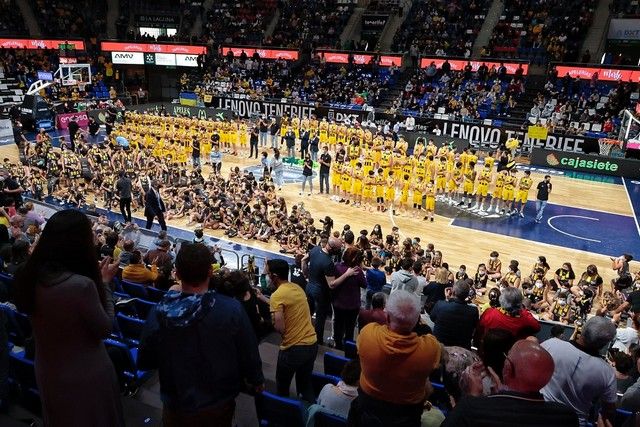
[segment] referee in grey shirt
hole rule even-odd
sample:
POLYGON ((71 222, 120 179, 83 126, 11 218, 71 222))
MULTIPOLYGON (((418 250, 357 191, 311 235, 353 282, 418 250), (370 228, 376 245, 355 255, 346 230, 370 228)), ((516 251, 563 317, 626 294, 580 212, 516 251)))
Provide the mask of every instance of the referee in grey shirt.
POLYGON ((119 199, 120 210, 123 216, 126 223, 132 222, 131 210, 132 192, 132 180, 128 177, 124 171, 120 171, 118 180, 116 183, 116 189, 119 199))

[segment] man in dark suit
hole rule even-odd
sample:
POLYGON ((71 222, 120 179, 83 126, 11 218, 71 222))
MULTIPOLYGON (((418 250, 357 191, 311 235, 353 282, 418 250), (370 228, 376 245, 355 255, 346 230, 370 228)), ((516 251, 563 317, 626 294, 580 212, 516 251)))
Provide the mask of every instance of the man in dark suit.
POLYGON ((300 136, 301 140, 301 147, 300 151, 301 153, 301 157, 303 160, 309 148, 310 137, 310 133, 308 129, 303 129, 300 136))
POLYGON ((151 229, 155 217, 157 217, 162 230, 167 230, 167 228, 164 217, 164 212, 167 210, 159 192, 159 183, 157 180, 153 180, 150 188, 145 197, 145 217, 147 218, 146 229, 151 229))
POLYGON ((68 124, 68 128, 69 134, 71 151, 75 152, 75 139, 76 135, 80 128, 78 124, 75 120, 74 118, 71 118, 68 124))

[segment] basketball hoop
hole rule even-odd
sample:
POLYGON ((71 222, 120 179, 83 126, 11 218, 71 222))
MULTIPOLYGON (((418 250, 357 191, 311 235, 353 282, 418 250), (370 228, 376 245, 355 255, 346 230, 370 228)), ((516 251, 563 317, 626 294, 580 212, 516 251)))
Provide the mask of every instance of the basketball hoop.
POLYGON ((619 147, 621 146, 620 141, 619 141, 615 139, 605 138, 601 138, 598 140, 599 146, 599 151, 600 155, 606 156, 610 156, 609 155, 611 151, 614 146, 619 147))

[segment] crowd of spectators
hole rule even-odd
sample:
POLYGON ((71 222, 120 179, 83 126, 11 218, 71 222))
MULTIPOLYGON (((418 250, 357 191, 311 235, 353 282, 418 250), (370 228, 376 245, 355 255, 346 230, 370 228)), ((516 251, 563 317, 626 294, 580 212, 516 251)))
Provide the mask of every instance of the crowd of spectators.
POLYGON ((350 3, 344 3, 339 0, 282 0, 279 6, 281 14, 277 25, 271 37, 266 37, 263 44, 268 45, 297 48, 307 44, 315 47, 324 47, 333 48, 339 46, 341 33, 350 18, 353 8, 350 3))
POLYGON ((0 34, 16 36, 14 35, 24 35, 28 34, 22 15, 15 1, 16 0, 2 0, 0 3, 0 14, 3 18, 0 24, 0 34))
POLYGON ((106 17, 107 7, 105 2, 95 0, 87 2, 85 1, 69 0, 53 2, 41 0, 34 0, 33 5, 33 9, 35 16, 43 34, 58 37, 62 35, 80 37, 93 37, 106 33, 106 17))
POLYGON ((591 80, 581 80, 568 75, 558 76, 556 70, 552 69, 543 90, 538 94, 533 107, 529 113, 529 117, 544 121, 549 129, 562 132, 584 134, 591 131, 617 135, 617 131, 621 123, 621 112, 625 109, 632 108, 635 103, 633 94, 638 92, 638 84, 633 82, 603 82, 598 80, 598 76, 595 72, 591 80))
POLYGON ((534 60, 541 64, 550 61, 562 61, 577 62, 579 58, 579 52, 587 32, 592 22, 595 9, 597 2, 592 0, 585 2, 581 1, 541 2, 525 0, 514 0, 505 2, 505 9, 499 23, 495 26, 488 48, 482 53, 494 57, 515 57, 534 60))
POLYGON ((620 17, 630 16, 634 16, 640 14, 640 5, 637 1, 631 0, 614 0, 611 4, 609 9, 611 13, 620 17))
POLYGON ((263 35, 275 12, 277 4, 276 0, 264 0, 256 1, 245 0, 232 2, 216 2, 208 12, 203 24, 205 32, 217 45, 221 43, 236 44, 257 45, 261 43, 263 35))
POLYGON ((409 52, 412 57, 416 58, 420 55, 457 56, 470 57, 473 43, 482 24, 490 2, 483 0, 478 0, 468 3, 455 1, 451 2, 432 0, 421 0, 413 3, 412 8, 406 20, 396 34, 392 47, 393 51, 409 52))
POLYGON ((525 80, 521 71, 512 76, 508 76, 503 66, 489 68, 485 65, 481 66, 474 72, 469 64, 461 71, 451 71, 447 62, 439 69, 432 62, 428 67, 416 70, 412 77, 407 81, 399 98, 394 103, 392 110, 396 112, 406 110, 423 115, 432 115, 436 113, 453 114, 458 120, 509 117, 524 91, 525 80))
POLYGON ((321 56, 315 55, 310 64, 303 66, 284 60, 262 60, 256 55, 246 58, 242 55, 238 58, 229 57, 212 60, 204 74, 188 77, 184 86, 196 91, 202 97, 206 95, 225 95, 232 93, 245 95, 252 99, 287 98, 295 102, 312 102, 362 106, 366 105, 374 106, 378 104, 381 94, 386 88, 391 87, 398 77, 399 73, 398 67, 383 68, 373 64, 360 65, 352 64, 327 64, 321 56))

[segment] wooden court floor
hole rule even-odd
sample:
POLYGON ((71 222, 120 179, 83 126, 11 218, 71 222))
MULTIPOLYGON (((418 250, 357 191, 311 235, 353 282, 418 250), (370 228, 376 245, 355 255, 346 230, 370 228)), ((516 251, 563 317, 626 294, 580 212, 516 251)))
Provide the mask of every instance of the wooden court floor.
MULTIPOLYGON (((442 251, 444 260, 454 272, 462 264, 466 265, 468 274, 474 274, 478 264, 487 261, 492 250, 499 251, 504 270, 512 258, 519 261, 523 275, 528 275, 533 264, 539 255, 546 256, 553 272, 564 262, 571 262, 578 278, 588 264, 595 264, 607 284, 616 276, 608 256, 554 245, 471 229, 452 226, 453 219, 437 215, 432 223, 413 218, 409 215, 390 215, 390 212, 373 212, 331 201, 327 195, 313 194, 310 198, 306 195, 300 196, 300 183, 285 184, 281 193, 290 206, 301 201, 317 220, 329 214, 334 220, 334 230, 341 230, 344 224, 349 224, 356 235, 362 229, 371 230, 375 224, 381 224, 383 234, 389 234, 394 225, 398 226, 403 237, 420 237, 423 247, 432 242, 436 249, 442 251)), ((578 208, 584 208, 629 216, 634 215, 623 185, 589 181, 561 176, 552 176, 553 189, 550 202, 578 208)), ((225 155, 223 159, 223 174, 227 175, 231 167, 237 166, 241 168, 258 165, 259 161, 247 158, 247 153, 241 152, 239 156, 225 155)), ((0 147, 0 156, 17 160, 17 151, 14 145, 0 147)), ((254 241, 242 243, 276 252, 280 249, 275 242, 264 243, 254 241)), ((172 225, 186 227, 187 219, 167 221, 172 225)), ((207 230, 208 235, 224 238, 223 232, 207 230)), ((543 174, 533 172, 534 185, 543 178, 543 174)), ((640 268, 640 263, 633 261, 632 272, 640 268)), ((317 179, 314 183, 314 193, 319 191, 317 179)), ((530 193, 530 200, 535 198, 534 188, 530 193)), ((637 235, 637 229, 628 231, 637 235)), ((208 166, 204 170, 208 175, 208 166)))

